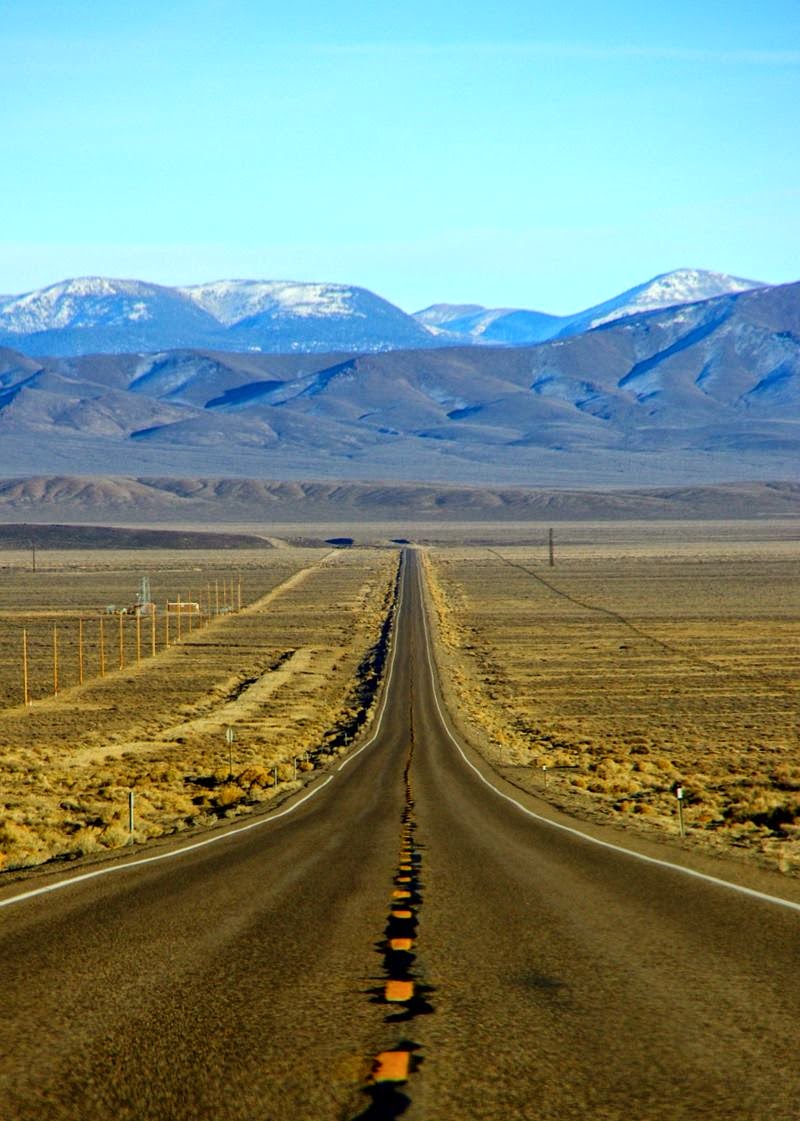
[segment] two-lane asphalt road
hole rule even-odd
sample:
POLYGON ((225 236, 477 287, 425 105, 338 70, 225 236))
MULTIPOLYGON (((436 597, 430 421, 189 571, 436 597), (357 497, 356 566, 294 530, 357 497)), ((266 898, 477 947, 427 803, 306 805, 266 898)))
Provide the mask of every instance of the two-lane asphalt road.
POLYGON ((786 907, 602 846, 531 816, 536 804, 495 778, 454 742, 436 689, 416 555, 406 554, 400 607, 381 719, 368 745, 279 811, 206 844, 179 841, 107 865, 91 879, 78 869, 0 888, 0 1117, 28 1121, 167 1121, 341 1121, 398 1117, 436 1121, 538 1119, 769 1119, 800 1117, 800 998, 795 973, 800 943, 800 907, 786 907), (379 1053, 414 1052, 409 1080, 369 1087, 368 1075, 379 1053), (21 899, 21 893, 69 879, 71 884, 21 899))

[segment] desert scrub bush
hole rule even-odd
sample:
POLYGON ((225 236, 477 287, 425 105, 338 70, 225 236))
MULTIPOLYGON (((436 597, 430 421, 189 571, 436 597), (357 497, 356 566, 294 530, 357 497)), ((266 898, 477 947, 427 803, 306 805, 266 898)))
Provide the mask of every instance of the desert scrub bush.
POLYGON ((784 825, 793 825, 800 815, 800 801, 795 799, 788 801, 771 792, 760 792, 729 805, 724 812, 724 821, 737 825, 750 825, 767 829, 773 832, 779 832, 784 825))
POLYGON ((622 772, 618 772, 604 777, 591 777, 588 782, 588 790, 593 793, 617 797, 622 795, 639 793, 642 789, 641 785, 622 772))
POLYGON ((694 822, 706 828, 710 828, 723 823, 722 808, 718 804, 705 801, 699 805, 693 818, 694 822))
POLYGON ((5 821, 0 827, 0 853, 2 857, 2 868, 22 868, 35 865, 45 858, 57 835, 54 831, 48 830, 44 833, 13 821, 5 821))
POLYGON ((66 846, 66 852, 75 857, 86 855, 97 851, 102 848, 100 840, 101 832, 97 827, 84 827, 71 836, 66 846))
POLYGON ((614 778, 627 771, 627 767, 611 757, 606 756, 591 767, 592 771, 601 779, 607 779, 614 778))
POLYGON ((769 777, 772 785, 781 790, 786 791, 800 791, 800 767, 784 763, 777 765, 769 777))
POLYGON ((249 766, 235 776, 235 780, 241 787, 245 788, 249 791, 256 787, 266 787, 271 780, 271 775, 265 768, 256 766, 249 766))
POLYGON ((112 823, 98 835, 98 843, 103 847, 112 849, 121 847, 130 843, 130 832, 119 823, 112 823))

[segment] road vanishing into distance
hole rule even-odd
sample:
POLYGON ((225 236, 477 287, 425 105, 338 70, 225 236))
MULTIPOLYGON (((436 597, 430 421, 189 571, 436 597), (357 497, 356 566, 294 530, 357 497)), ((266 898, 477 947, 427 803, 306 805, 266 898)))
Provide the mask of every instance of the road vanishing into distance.
POLYGON ((404 557, 398 617, 380 719, 366 744, 275 811, 214 832, 159 844, 118 860, 20 880, 0 890, 0 1116, 5 1121, 341 1121, 403 1117, 431 1121, 544 1119, 606 1121, 784 1119, 800 1117, 800 907, 724 886, 592 840, 535 815, 548 811, 501 779, 453 739, 435 679, 416 553, 404 557))

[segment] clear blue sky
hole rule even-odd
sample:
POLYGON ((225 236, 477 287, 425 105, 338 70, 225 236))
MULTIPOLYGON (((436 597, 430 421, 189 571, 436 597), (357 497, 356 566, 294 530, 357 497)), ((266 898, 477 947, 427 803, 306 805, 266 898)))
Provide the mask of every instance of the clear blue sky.
POLYGON ((659 273, 687 264, 774 282, 800 279, 800 4, 795 0, 672 1, 662 7, 643 0, 543 3, 509 0, 302 1, 226 0, 82 3, 57 0, 0 0, 3 64, 0 94, 1 208, 0 293, 18 292, 76 275, 135 276, 164 283, 188 283, 233 276, 342 281, 365 285, 411 311, 437 301, 532 307, 567 314, 659 273))

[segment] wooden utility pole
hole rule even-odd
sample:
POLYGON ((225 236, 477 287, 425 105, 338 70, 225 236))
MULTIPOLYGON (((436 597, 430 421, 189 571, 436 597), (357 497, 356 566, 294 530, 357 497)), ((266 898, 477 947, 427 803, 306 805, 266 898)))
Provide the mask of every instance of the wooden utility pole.
POLYGON ((152 656, 155 656, 157 651, 157 624, 155 608, 155 604, 154 603, 151 618, 151 652, 152 656))
POLYGON ((177 600, 177 641, 180 642, 182 635, 182 601, 179 593, 177 600))
POLYGON ((238 578, 237 606, 237 609, 240 613, 242 606, 242 584, 241 575, 239 575, 238 578))
POLYGON ((36 547, 34 542, 32 540, 31 544, 32 556, 32 572, 37 572, 36 563, 36 547))
POLYGON ((57 697, 59 690, 59 677, 58 672, 59 668, 58 661, 58 628, 55 624, 53 627, 53 695, 57 697))
POLYGON ((553 530, 551 527, 548 532, 549 558, 549 566, 553 568, 555 563, 554 558, 554 537, 553 530))
POLYGON ((136 658, 137 666, 141 661, 141 617, 138 611, 135 617, 136 621, 136 658))
POLYGON ((22 658, 23 680, 23 697, 25 706, 30 705, 28 670, 28 652, 27 629, 23 627, 22 634, 22 658))
POLYGON ((169 640, 169 617, 168 604, 165 604, 165 648, 168 648, 170 643, 169 640))
POLYGON ((84 681, 84 640, 83 619, 79 617, 78 636, 78 681, 81 686, 84 681))
POLYGON ((124 655, 124 616, 121 611, 119 614, 119 668, 124 669, 125 662, 124 655))
POLYGON ((99 622, 99 657, 100 675, 102 678, 105 674, 105 653, 104 630, 104 619, 101 614, 99 622))

